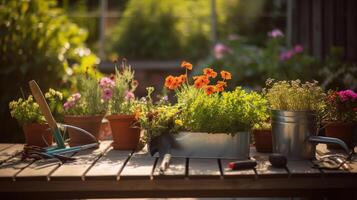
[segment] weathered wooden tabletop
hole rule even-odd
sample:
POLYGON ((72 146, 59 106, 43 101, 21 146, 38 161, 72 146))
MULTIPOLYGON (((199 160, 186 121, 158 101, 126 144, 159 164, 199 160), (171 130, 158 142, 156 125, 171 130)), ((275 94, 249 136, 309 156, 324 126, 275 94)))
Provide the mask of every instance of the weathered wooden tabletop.
MULTIPOLYGON (((345 194, 356 195, 357 183, 357 161, 349 164, 354 168, 350 171, 336 170, 321 170, 312 168, 312 162, 307 160, 303 161, 290 161, 285 169, 272 168, 268 161, 268 154, 255 153, 255 148, 251 148, 251 156, 257 160, 258 164, 255 170, 231 171, 227 168, 227 164, 231 160, 219 159, 204 159, 172 158, 169 167, 163 175, 159 173, 160 158, 153 157, 143 152, 120 151, 111 149, 111 141, 102 141, 99 148, 94 150, 86 150, 69 156, 77 158, 74 162, 69 162, 62 164, 50 160, 26 161, 21 161, 22 144, 0 144, 0 193, 14 197, 28 197, 33 196, 38 198, 43 197, 73 198, 106 197, 237 197, 250 196, 254 197, 265 196, 327 196, 345 194)), ((318 145, 318 151, 328 153, 325 145, 318 145)))

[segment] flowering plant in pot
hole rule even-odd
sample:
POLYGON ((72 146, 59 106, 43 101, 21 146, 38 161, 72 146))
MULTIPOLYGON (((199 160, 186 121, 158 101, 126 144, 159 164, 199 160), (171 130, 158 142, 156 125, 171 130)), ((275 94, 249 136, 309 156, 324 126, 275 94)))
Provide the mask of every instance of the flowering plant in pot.
POLYGON ((134 92, 138 84, 138 83, 134 78, 134 71, 131 70, 131 66, 127 65, 126 60, 123 60, 121 67, 119 69, 116 65, 114 80, 112 80, 106 77, 102 78, 100 82, 101 87, 108 91, 111 94, 109 102, 110 103, 109 110, 109 115, 106 117, 109 121, 111 127, 113 139, 112 145, 114 149, 125 150, 132 150, 137 148, 139 142, 140 136, 140 128, 134 125, 137 121, 137 118, 135 116, 136 106, 136 102, 134 92))
MULTIPOLYGON (((97 78, 90 76, 89 77, 86 71, 86 74, 78 74, 76 77, 76 88, 77 92, 71 95, 63 105, 64 109, 64 122, 69 125, 75 126, 84 129, 90 133, 98 139, 100 126, 103 118, 107 110, 110 93, 106 89, 101 87, 98 83, 97 78)), ((74 146, 92 143, 92 139, 82 134, 77 130, 73 129, 68 129, 69 136, 70 140, 70 146, 74 146)))
POLYGON ((171 126, 177 134, 170 134, 159 133, 161 138, 167 138, 169 134, 176 141, 177 146, 184 146, 185 150, 180 152, 176 152, 178 156, 180 153, 191 152, 190 156, 205 157, 223 156, 241 159, 246 159, 249 154, 249 133, 253 125, 261 120, 262 114, 262 110, 265 104, 262 96, 255 92, 247 92, 239 87, 232 91, 224 91, 227 86, 227 81, 232 78, 231 74, 227 71, 216 72, 210 68, 205 68, 202 75, 194 76, 192 82, 187 77, 187 73, 193 66, 187 62, 182 62, 181 67, 185 68, 186 73, 179 76, 168 76, 165 80, 165 86, 170 90, 174 90, 178 102, 170 107, 174 110, 171 120, 171 126))
POLYGON ((299 80, 285 81, 276 81, 272 79, 268 79, 266 83, 267 87, 262 90, 269 103, 271 110, 272 131, 273 137, 273 151, 277 153, 281 153, 292 158, 313 158, 315 155, 315 147, 307 141, 310 136, 316 135, 317 131, 318 123, 321 119, 320 113, 323 107, 323 101, 325 94, 323 90, 316 81, 303 83, 299 80))
MULTIPOLYGON (((49 126, 45 121, 44 117, 41 113, 39 106, 34 100, 32 95, 29 95, 27 99, 20 98, 16 101, 10 101, 9 106, 10 112, 12 117, 15 118, 22 127, 25 135, 26 144, 38 146, 43 147, 51 146, 53 141, 52 137, 52 133, 49 126)), ((60 105, 63 98, 62 93, 49 88, 49 92, 45 93, 45 97, 48 102, 51 111, 56 119, 61 118, 62 110, 60 105)))
MULTIPOLYGON (((344 141, 350 148, 354 148, 353 139, 353 132, 356 126, 357 118, 357 95, 354 91, 350 90, 336 91, 330 90, 325 98, 324 117, 323 119, 325 124, 325 134, 326 136, 338 138, 344 141)), ((332 145, 328 145, 329 148, 333 148, 337 146, 332 145)))

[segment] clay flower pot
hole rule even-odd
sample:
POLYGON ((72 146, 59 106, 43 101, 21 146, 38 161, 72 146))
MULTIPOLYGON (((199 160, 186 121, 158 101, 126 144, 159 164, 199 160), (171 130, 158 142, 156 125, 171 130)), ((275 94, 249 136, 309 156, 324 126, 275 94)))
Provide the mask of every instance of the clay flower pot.
MULTIPOLYGON (((99 135, 99 132, 101 125, 102 120, 104 116, 103 115, 87 116, 76 116, 66 115, 65 117, 64 115, 64 120, 65 124, 66 124, 78 127, 83 129, 87 131, 92 134, 92 135, 98 139, 99 135)), ((92 139, 81 132, 73 129, 68 129, 69 136, 70 140, 69 145, 71 146, 75 146, 93 143, 93 139, 92 139)))
POLYGON ((272 151, 272 132, 270 129, 260 130, 255 129, 255 130, 252 131, 255 143, 255 145, 257 152, 267 153, 271 153, 272 151))
POLYGON ((26 144, 31 145, 33 145, 43 147, 51 146, 53 141, 52 134, 50 127, 49 128, 48 124, 33 123, 28 123, 30 124, 24 124, 23 127, 24 135, 25 133, 26 144))
POLYGON ((135 150, 137 147, 139 142, 140 136, 140 128, 134 128, 133 125, 136 122, 135 115, 110 115, 112 116, 107 116, 108 121, 109 120, 112 132, 113 141, 112 145, 114 149, 121 150, 135 150))
MULTIPOLYGON (((325 127, 325 135, 328 137, 332 137, 340 139, 346 143, 349 148, 354 148, 353 139, 353 135, 354 129, 356 126, 356 124, 355 123, 347 122, 349 123, 343 122, 328 122, 325 127)), ((331 149, 337 149, 341 147, 334 145, 326 145, 331 149)))

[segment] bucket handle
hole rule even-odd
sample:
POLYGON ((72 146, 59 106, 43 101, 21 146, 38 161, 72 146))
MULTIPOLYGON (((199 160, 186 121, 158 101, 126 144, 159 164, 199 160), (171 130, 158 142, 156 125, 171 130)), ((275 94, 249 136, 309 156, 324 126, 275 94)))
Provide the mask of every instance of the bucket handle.
POLYGON ((89 132, 81 128, 74 126, 66 124, 60 124, 59 123, 60 127, 64 127, 66 130, 67 128, 76 130, 91 138, 95 143, 99 143, 99 141, 89 132))
POLYGON ((331 137, 319 136, 310 136, 308 140, 309 140, 309 142, 317 144, 316 143, 330 144, 334 144, 338 145, 343 148, 345 152, 349 155, 351 154, 351 152, 345 142, 340 139, 331 137))

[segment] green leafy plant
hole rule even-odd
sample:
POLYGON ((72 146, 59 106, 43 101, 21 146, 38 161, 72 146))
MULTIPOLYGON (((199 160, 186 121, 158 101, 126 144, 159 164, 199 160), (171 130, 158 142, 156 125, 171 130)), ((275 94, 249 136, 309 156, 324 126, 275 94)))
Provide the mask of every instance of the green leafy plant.
POLYGON ((90 76, 86 73, 87 74, 78 74, 76 77, 76 87, 77 93, 72 94, 63 105, 64 109, 66 115, 80 115, 78 116, 87 115, 103 115, 107 112, 108 102, 112 95, 111 91, 106 90, 99 85, 97 78, 90 76))
POLYGON ((317 81, 301 83, 301 80, 283 81, 276 81, 272 79, 268 79, 266 82, 266 87, 263 91, 270 105, 270 108, 274 110, 299 111, 321 111, 323 104, 323 100, 325 96, 323 89, 319 86, 317 81))
POLYGON ((133 114, 135 111, 136 104, 134 92, 137 86, 138 86, 138 82, 134 78, 134 71, 132 70, 130 65, 127 65, 126 60, 123 60, 121 67, 119 69, 116 65, 115 72, 114 81, 110 80, 109 78, 105 77, 101 79, 100 84, 102 88, 107 88, 112 91, 113 95, 110 99, 110 114, 133 114))
MULTIPOLYGON (((16 101, 12 101, 9 103, 9 107, 11 116, 17 120, 20 125, 23 125, 29 123, 45 123, 45 119, 40 110, 39 106, 34 100, 32 95, 29 95, 27 99, 20 98, 16 101)), ((44 94, 49 106, 52 113, 56 119, 62 118, 62 112, 63 110, 61 108, 63 97, 61 92, 54 90, 50 88, 48 92, 44 94)))
POLYGON ((357 122, 357 95, 355 92, 351 90, 337 91, 330 90, 327 95, 325 99, 324 116, 324 120, 327 121, 352 122, 357 122))

